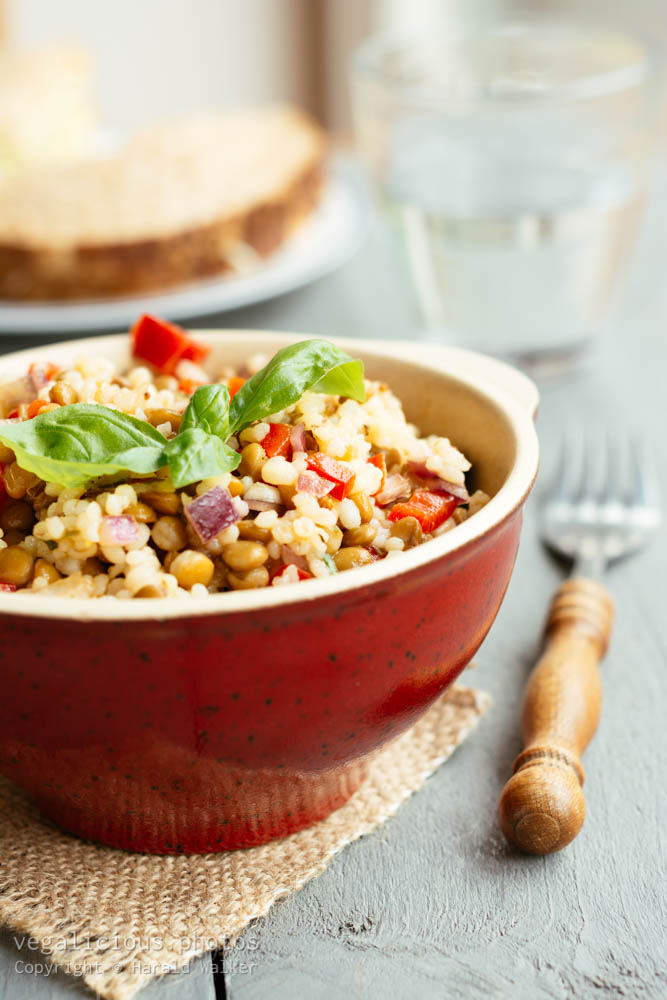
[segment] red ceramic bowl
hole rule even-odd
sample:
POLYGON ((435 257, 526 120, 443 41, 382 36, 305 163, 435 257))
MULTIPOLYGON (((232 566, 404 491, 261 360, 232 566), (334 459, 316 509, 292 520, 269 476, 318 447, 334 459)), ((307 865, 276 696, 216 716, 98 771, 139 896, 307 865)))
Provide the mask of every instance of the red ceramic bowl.
MULTIPOLYGON (((206 852, 262 843, 306 827, 340 807, 363 781, 371 754, 414 722, 458 675, 477 650, 501 605, 517 551, 523 505, 537 472, 538 448, 532 421, 538 398, 531 382, 510 367, 475 354, 428 345, 340 341, 349 352, 364 359, 369 376, 387 381, 402 399, 409 417, 426 433, 447 434, 474 463, 475 483, 493 495, 487 507, 451 532, 395 558, 332 577, 268 590, 226 593, 208 598, 102 602, 0 594, 0 770, 25 788, 47 816, 69 831, 110 845, 142 852, 206 852)), ((21 374, 36 356, 62 364, 88 352, 125 362, 129 338, 114 335, 23 352, 1 359, 0 378, 21 374)), ((273 352, 296 338, 281 334, 229 331, 197 334, 212 345, 212 362, 241 363, 251 352, 273 352)))

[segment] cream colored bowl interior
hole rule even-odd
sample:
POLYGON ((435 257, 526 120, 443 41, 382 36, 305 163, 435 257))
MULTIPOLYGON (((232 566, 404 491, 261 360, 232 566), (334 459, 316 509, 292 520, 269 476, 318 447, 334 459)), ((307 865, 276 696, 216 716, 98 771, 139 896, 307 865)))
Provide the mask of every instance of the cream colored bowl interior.
MULTIPOLYGON (((492 359, 466 351, 418 343, 333 339, 352 355, 363 359, 368 377, 386 382, 402 400, 406 413, 424 434, 435 433, 449 437, 474 463, 473 487, 480 487, 493 496, 488 505, 450 533, 396 557, 322 580, 307 581, 290 587, 227 593, 202 598, 156 599, 134 601, 51 598, 27 594, 0 594, 0 613, 83 619, 158 619, 255 609, 349 591, 408 571, 470 543, 510 515, 526 497, 537 471, 538 449, 533 420, 539 399, 533 383, 515 369, 492 359)), ((0 380, 24 374, 30 362, 42 358, 64 366, 87 354, 110 358, 121 366, 130 362, 127 334, 72 341, 9 355, 0 360, 0 380)), ((268 356, 295 339, 308 339, 302 335, 248 331, 196 331, 196 337, 212 345, 206 367, 212 372, 223 365, 240 366, 251 354, 264 353, 268 356)))

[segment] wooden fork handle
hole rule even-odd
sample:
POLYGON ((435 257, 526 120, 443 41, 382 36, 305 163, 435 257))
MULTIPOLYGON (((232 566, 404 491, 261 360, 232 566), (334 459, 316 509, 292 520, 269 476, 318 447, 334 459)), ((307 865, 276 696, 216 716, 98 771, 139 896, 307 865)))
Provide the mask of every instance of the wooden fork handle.
POLYGON ((601 708, 601 686, 599 663, 606 651, 613 621, 613 603, 605 587, 591 580, 574 577, 563 584, 554 597, 547 622, 545 650, 529 678, 523 701, 521 726, 524 749, 515 761, 513 775, 504 787, 499 804, 499 823, 509 842, 525 853, 545 854, 560 850, 574 839, 582 827, 585 814, 585 802, 582 789, 584 774, 580 757, 596 731, 601 708))

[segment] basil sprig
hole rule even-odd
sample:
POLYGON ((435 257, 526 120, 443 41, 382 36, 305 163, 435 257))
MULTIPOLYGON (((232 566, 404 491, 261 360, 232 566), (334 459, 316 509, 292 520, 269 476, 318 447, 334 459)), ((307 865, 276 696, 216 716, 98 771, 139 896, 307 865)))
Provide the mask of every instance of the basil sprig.
POLYGON ((249 424, 280 411, 297 402, 307 390, 328 394, 345 396, 360 401, 365 400, 363 362, 351 358, 328 341, 320 340, 310 340, 289 346, 277 352, 270 362, 247 381, 235 395, 230 407, 230 428, 232 435, 249 424))
POLYGON ((19 466, 45 480, 67 486, 80 486, 97 477, 127 470, 142 474, 155 472, 164 465, 163 453, 166 442, 163 435, 148 423, 133 416, 97 404, 72 404, 38 415, 34 419, 0 425, 0 440, 13 451, 19 466))
POLYGON ((229 412, 230 402, 228 386, 220 384, 203 385, 196 389, 183 415, 180 427, 180 433, 193 429, 200 429, 208 434, 217 436, 225 440, 230 436, 229 425, 229 412))
POLYGON ((184 412, 178 434, 169 441, 149 423, 128 414, 98 404, 72 404, 39 414, 31 420, 0 424, 0 441, 13 450, 19 466, 44 480, 68 487, 79 487, 100 476, 128 472, 146 476, 168 465, 173 485, 178 488, 236 469, 241 456, 226 443, 228 438, 251 423, 269 416, 296 402, 308 390, 353 398, 362 402, 365 398, 363 365, 327 341, 311 340, 293 345, 278 352, 268 364, 244 384, 230 404, 228 388, 223 385, 204 385, 195 391, 184 412))

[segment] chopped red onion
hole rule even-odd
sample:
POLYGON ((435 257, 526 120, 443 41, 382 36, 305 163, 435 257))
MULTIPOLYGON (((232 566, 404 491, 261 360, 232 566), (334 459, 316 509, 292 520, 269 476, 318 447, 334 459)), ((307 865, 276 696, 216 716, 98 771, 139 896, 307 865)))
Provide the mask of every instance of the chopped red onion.
POLYGON ((202 542, 206 542, 217 536, 221 531, 240 520, 229 491, 221 486, 215 486, 185 506, 184 511, 186 517, 202 542))
POLYGON ((38 395, 38 389, 32 376, 28 375, 4 384, 0 388, 0 414, 4 417, 13 410, 24 403, 29 403, 35 400, 38 395))
POLYGON ((124 516, 106 516, 102 519, 99 530, 99 540, 101 545, 122 545, 139 541, 139 525, 133 517, 122 515, 124 516))
POLYGON ((425 480, 428 487, 433 490, 442 490, 457 498, 463 504, 468 502, 470 497, 465 484, 457 484, 439 477, 429 469, 424 462, 416 461, 410 461, 409 464, 412 471, 416 476, 425 480))
POLYGON ((46 370, 42 365, 36 364, 31 366, 28 378, 31 382, 35 393, 35 398, 38 394, 40 389, 44 387, 48 380, 46 376, 46 370))
POLYGON ((412 486, 409 479, 399 474, 392 474, 387 477, 384 487, 374 498, 376 503, 381 506, 384 506, 403 497, 409 496, 412 491, 412 486))
POLYGON ((309 571, 308 563, 305 557, 298 555, 289 545, 281 545, 281 555, 283 562, 287 565, 294 565, 303 571, 309 571))
POLYGON ((255 511, 280 510, 284 507, 279 490, 275 486, 261 482, 257 482, 252 484, 246 492, 243 499, 250 509, 255 511))
POLYGON ((293 452, 304 452, 307 450, 306 445, 306 429, 304 424, 300 423, 292 426, 290 432, 290 441, 293 452))
POLYGON ((433 478, 436 474, 427 468, 425 461, 421 460, 409 460, 408 464, 412 472, 418 477, 426 479, 433 478))
POLYGON ((245 502, 250 510, 261 512, 271 510, 280 511, 285 506, 276 502, 260 500, 261 499, 246 499, 245 502))
POLYGON ((327 480, 313 472, 307 472, 298 475, 296 486, 297 493, 303 493, 310 494, 318 498, 328 495, 334 488, 336 484, 332 481, 327 480))

